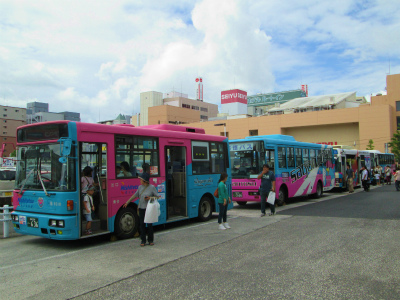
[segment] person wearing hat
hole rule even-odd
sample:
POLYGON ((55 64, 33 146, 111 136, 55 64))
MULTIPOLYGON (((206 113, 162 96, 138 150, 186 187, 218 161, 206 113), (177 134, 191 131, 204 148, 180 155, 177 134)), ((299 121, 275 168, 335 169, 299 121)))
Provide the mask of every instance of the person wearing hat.
POLYGON ((92 218, 91 213, 94 212, 95 208, 93 204, 93 195, 95 191, 95 186, 91 186, 87 188, 86 195, 84 196, 83 205, 84 207, 82 212, 87 222, 86 225, 86 229, 85 234, 88 235, 92 234, 91 226, 92 220, 92 218))
MULTIPOLYGON (((139 198, 138 210, 140 222, 141 246, 145 246, 146 242, 146 225, 144 222, 145 214, 148 202, 152 197, 160 197, 157 191, 155 186, 154 186, 149 183, 150 177, 149 173, 143 173, 139 176, 141 184, 138 189, 123 206, 125 209, 131 201, 137 198, 139 198)), ((148 233, 147 231, 149 245, 154 246, 154 236, 153 227, 151 223, 147 223, 148 233)))
MULTIPOLYGON (((265 216, 266 214, 265 210, 266 206, 266 199, 268 196, 270 191, 275 192, 275 177, 273 172, 269 170, 269 165, 264 163, 263 167, 263 171, 258 175, 257 179, 261 179, 260 193, 261 203, 261 217, 265 216)), ((275 205, 273 204, 268 203, 269 206, 271 211, 270 215, 272 216, 275 215, 275 205)))

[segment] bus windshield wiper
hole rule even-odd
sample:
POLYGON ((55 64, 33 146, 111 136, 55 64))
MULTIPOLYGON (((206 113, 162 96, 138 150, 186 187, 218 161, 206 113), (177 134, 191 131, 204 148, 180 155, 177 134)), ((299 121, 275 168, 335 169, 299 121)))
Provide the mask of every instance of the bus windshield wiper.
POLYGON ((47 197, 48 196, 49 196, 45 187, 40 173, 42 173, 38 170, 37 169, 37 174, 43 189, 47 197))
POLYGON ((29 173, 24 181, 24 182, 19 192, 19 194, 22 194, 22 191, 31 175, 34 173, 35 169, 33 168, 29 173))

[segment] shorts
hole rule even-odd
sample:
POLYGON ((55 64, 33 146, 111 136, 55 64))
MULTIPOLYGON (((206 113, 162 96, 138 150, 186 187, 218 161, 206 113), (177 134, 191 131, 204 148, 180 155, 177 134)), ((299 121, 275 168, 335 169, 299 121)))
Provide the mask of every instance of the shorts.
POLYGON ((90 221, 92 221, 91 213, 87 214, 88 213, 84 214, 83 213, 85 220, 89 222, 90 221))

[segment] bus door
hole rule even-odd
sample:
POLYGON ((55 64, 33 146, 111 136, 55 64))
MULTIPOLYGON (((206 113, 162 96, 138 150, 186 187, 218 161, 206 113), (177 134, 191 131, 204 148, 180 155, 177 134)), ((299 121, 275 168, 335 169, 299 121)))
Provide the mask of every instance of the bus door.
POLYGON ((182 218, 186 218, 188 216, 186 186, 186 147, 180 146, 165 146, 166 176, 166 194, 167 216, 167 221, 170 221, 182 218))
POLYGON ((86 236, 86 226, 87 222, 82 213, 83 209, 84 209, 83 202, 84 193, 82 191, 82 185, 85 181, 85 177, 83 171, 86 166, 89 166, 92 170, 91 176, 86 176, 92 178, 96 189, 93 195, 93 204, 95 208, 91 215, 92 221, 91 229, 94 235, 96 234, 108 232, 108 212, 107 189, 107 144, 82 142, 80 145, 80 172, 79 176, 80 180, 80 192, 81 196, 80 203, 81 225, 81 233, 82 237, 86 236))

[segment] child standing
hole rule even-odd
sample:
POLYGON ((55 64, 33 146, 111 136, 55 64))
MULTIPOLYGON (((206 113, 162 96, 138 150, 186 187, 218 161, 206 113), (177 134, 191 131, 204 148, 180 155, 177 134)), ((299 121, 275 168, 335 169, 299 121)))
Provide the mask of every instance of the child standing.
POLYGON ((374 174, 376 183, 379 187, 380 183, 380 172, 375 172, 375 176, 374 174))
POLYGON ((93 204, 93 195, 95 190, 95 186, 91 186, 87 189, 87 193, 84 197, 83 204, 84 205, 83 212, 82 212, 87 222, 86 226, 86 230, 85 234, 88 235, 92 234, 91 226, 92 220, 91 214, 95 209, 94 205, 93 204))

